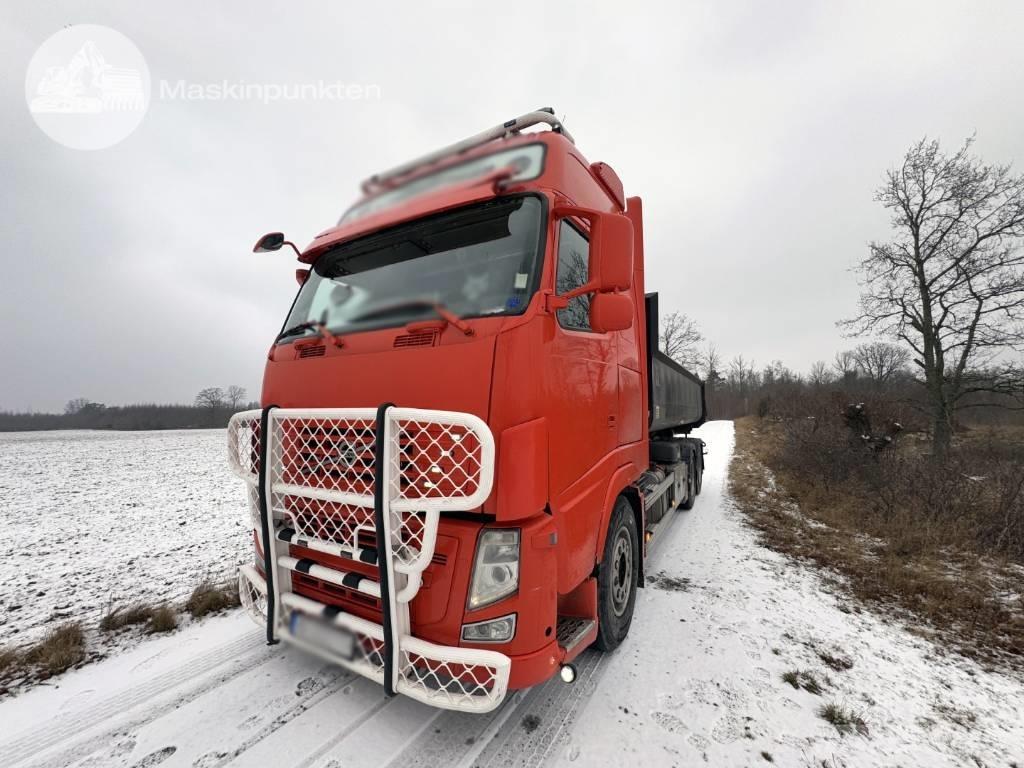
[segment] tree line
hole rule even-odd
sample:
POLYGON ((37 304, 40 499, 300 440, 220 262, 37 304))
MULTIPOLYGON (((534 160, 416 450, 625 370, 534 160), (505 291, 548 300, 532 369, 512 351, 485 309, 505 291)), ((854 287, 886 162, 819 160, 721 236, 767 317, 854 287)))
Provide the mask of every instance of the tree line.
POLYGON ((26 431, 72 429, 142 430, 211 428, 225 428, 231 415, 237 411, 260 407, 257 403, 248 401, 246 388, 236 385, 224 388, 216 387, 205 388, 198 393, 191 405, 146 403, 120 406, 109 406, 83 397, 69 400, 62 413, 28 413, 0 412, 0 431, 26 431))

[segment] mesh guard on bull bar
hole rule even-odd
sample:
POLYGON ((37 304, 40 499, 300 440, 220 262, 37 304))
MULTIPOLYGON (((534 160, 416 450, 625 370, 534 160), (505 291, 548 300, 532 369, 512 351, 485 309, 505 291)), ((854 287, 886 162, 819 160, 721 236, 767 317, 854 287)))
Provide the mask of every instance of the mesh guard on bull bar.
POLYGON ((272 409, 264 419, 267 435, 262 435, 259 410, 236 414, 228 426, 231 468, 247 483, 253 522, 260 517, 255 497, 265 496, 269 535, 259 537, 271 567, 269 584, 253 566, 243 566, 239 573, 240 591, 246 610, 277 637, 383 684, 385 688, 442 708, 486 713, 498 706, 506 694, 510 665, 509 657, 494 651, 442 646, 411 636, 408 605, 419 589, 420 575, 433 555, 440 511, 466 511, 478 507, 490 493, 494 467, 494 441, 486 424, 472 414, 384 407, 375 409, 272 409), (376 533, 381 599, 387 620, 378 625, 291 592, 290 574, 277 565, 292 558, 278 558, 279 539, 357 559, 364 555, 359 534, 376 533), (356 637, 353 655, 344 657, 293 634, 288 617, 295 613, 326 621, 356 637))

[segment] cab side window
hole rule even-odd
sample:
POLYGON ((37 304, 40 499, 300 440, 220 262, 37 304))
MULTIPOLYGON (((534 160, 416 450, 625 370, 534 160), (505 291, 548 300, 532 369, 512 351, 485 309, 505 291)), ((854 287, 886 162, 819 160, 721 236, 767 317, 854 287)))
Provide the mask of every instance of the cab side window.
MULTIPOLYGON (((563 294, 587 283, 589 279, 589 243, 585 235, 567 220, 560 222, 557 269, 556 274, 556 294, 563 294)), ((570 300, 568 306, 557 311, 557 319, 562 327, 576 330, 591 331, 589 312, 591 295, 581 295, 570 300)))

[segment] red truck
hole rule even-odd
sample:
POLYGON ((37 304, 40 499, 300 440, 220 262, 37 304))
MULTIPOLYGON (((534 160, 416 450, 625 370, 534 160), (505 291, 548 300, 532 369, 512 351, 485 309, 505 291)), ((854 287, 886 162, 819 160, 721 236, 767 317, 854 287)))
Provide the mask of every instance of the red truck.
POLYGON ((690 508, 701 488, 704 444, 687 433, 705 420, 703 383, 657 350, 657 294, 645 294, 641 199, 625 197, 621 180, 607 163, 588 163, 551 110, 538 110, 363 182, 363 198, 301 252, 278 232, 263 236, 254 251, 293 248, 304 267, 295 272, 301 287, 267 358, 260 409, 234 415, 228 431, 231 468, 246 482, 255 549, 254 563, 239 568, 241 600, 272 642, 285 641, 382 684, 386 695, 403 694, 438 707, 482 713, 496 708, 510 690, 532 686, 559 674, 569 683, 576 675, 571 663, 589 645, 608 652, 621 644, 629 630, 649 544, 676 507, 690 508))

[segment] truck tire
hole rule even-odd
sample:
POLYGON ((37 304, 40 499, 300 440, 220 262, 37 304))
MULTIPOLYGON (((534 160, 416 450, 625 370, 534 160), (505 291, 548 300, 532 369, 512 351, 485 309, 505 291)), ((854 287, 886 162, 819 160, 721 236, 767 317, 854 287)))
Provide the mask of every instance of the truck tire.
POLYGON ((699 454, 695 457, 696 463, 696 470, 695 474, 696 478, 696 495, 700 494, 702 489, 703 463, 703 456, 699 454))
POLYGON ((606 652, 612 651, 625 639, 630 627, 634 610, 640 561, 639 537, 635 518, 630 503, 621 495, 616 501, 612 514, 602 560, 598 574, 598 635, 594 644, 597 649, 606 652))
POLYGON ((685 501, 680 505, 683 510, 689 510, 693 508, 698 491, 697 478, 697 456, 691 452, 688 457, 687 464, 688 468, 687 489, 687 496, 685 501))

